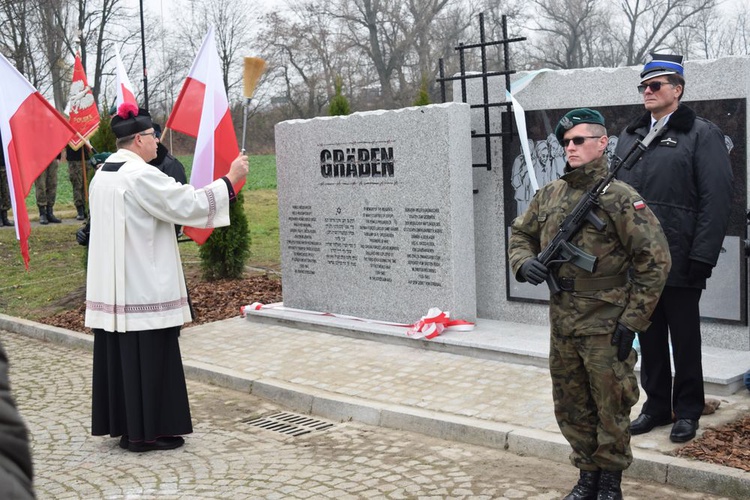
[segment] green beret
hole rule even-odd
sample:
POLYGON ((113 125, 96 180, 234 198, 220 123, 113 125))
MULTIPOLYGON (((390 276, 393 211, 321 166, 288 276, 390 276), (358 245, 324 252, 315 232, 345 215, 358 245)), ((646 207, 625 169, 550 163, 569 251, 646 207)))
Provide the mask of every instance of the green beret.
POLYGON ((566 131, 577 125, 587 123, 596 124, 605 126, 605 122, 603 117, 598 111, 588 108, 579 108, 570 111, 562 117, 555 130, 556 137, 561 145, 563 142, 563 137, 566 131))
POLYGON ((96 153, 89 159, 89 163, 92 167, 96 167, 101 164, 105 162, 106 160, 112 153, 108 152, 104 152, 100 153, 96 153))

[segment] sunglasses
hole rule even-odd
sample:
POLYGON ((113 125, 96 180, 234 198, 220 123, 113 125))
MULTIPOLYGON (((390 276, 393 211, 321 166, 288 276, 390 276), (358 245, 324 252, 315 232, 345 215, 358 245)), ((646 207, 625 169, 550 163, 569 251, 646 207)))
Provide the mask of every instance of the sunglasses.
POLYGON ((564 148, 567 148, 572 141, 575 146, 583 145, 586 139, 597 139, 602 136, 577 136, 569 139, 565 139, 562 141, 564 148))
POLYGON ((647 84, 641 84, 637 86, 639 93, 644 93, 647 88, 650 88, 652 92, 658 92, 663 85, 670 85, 674 86, 674 84, 667 82, 662 82, 658 81, 647 84))

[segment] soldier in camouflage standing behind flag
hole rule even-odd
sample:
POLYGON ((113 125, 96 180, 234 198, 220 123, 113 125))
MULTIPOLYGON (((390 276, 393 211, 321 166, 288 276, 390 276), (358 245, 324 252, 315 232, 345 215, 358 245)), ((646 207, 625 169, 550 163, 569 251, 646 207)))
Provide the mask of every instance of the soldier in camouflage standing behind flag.
POLYGON ((0 136, 0 227, 5 226, 11 227, 15 225, 13 223, 8 217, 8 211, 11 207, 11 202, 4 153, 2 146, 2 140, 0 136))
POLYGON ((570 111, 560 121, 555 131, 557 140, 563 145, 567 159, 563 176, 541 188, 535 195, 525 213, 514 219, 509 246, 509 263, 517 280, 537 285, 546 280, 550 272, 556 273, 562 291, 550 297, 551 338, 549 359, 556 419, 563 435, 572 447, 571 463, 581 471, 579 480, 566 499, 622 499, 621 474, 632 462, 629 427, 631 407, 638 401, 639 391, 634 369, 638 354, 631 348, 636 333, 646 330, 671 266, 669 247, 659 222, 635 190, 625 183, 615 180, 605 189, 594 212, 606 225, 600 232, 588 222, 570 242, 598 259, 595 271, 589 272, 567 262, 549 270, 536 257, 555 236, 563 220, 608 171, 606 149, 608 139, 603 116, 595 110, 583 108, 570 111))

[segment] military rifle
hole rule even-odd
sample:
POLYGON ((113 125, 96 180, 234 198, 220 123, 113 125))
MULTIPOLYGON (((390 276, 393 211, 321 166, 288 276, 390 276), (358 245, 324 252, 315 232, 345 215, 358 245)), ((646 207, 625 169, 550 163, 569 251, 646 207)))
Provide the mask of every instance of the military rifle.
POLYGON ((666 117, 661 117, 642 140, 637 140, 623 159, 615 157, 609 174, 602 179, 588 192, 579 201, 574 209, 562 222, 556 235, 536 258, 550 270, 546 281, 552 295, 559 293, 562 289, 551 266, 557 267, 561 263, 570 263, 589 272, 594 272, 597 264, 597 257, 585 252, 571 243, 572 238, 578 233, 586 221, 590 222, 598 231, 603 231, 607 224, 599 218, 593 211, 594 207, 599 206, 599 197, 615 177, 620 168, 624 166, 628 171, 647 149, 651 143, 666 130, 666 117))

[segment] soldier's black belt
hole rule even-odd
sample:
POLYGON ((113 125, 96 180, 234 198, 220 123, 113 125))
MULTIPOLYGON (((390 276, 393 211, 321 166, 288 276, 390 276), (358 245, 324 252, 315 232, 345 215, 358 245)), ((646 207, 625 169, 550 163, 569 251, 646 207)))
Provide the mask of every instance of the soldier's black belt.
POLYGON ((621 274, 621 275, 601 277, 597 278, 581 278, 577 279, 569 278, 558 278, 559 285, 563 291, 571 292, 575 291, 580 292, 594 291, 608 289, 627 285, 628 279, 627 274, 621 274))

